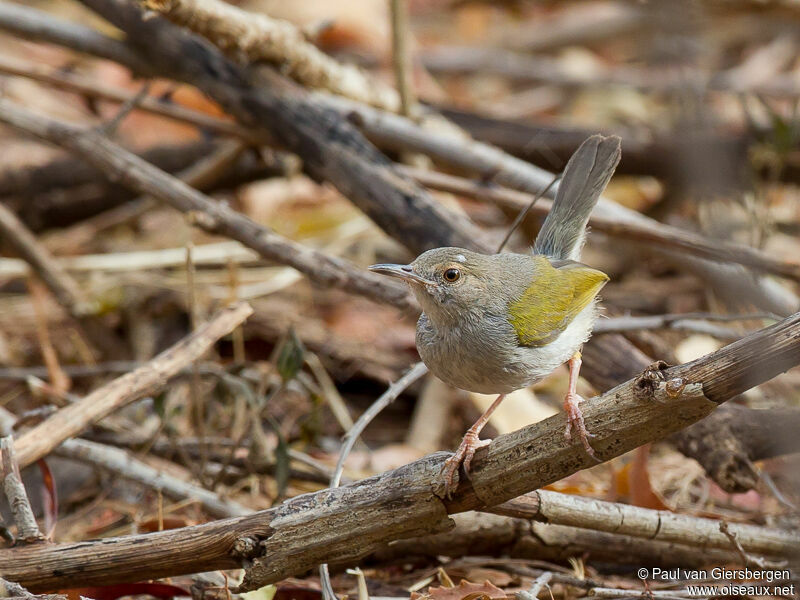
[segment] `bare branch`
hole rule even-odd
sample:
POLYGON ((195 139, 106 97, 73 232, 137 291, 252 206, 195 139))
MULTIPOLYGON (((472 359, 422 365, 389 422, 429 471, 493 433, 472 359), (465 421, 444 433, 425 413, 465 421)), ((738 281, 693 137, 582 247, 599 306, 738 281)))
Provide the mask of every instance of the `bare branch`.
MULTIPOLYGON (((729 550, 731 546, 729 538, 720 531, 719 520, 682 515, 667 510, 661 511, 543 490, 539 490, 511 500, 488 510, 493 513, 511 517, 522 518, 655 540, 723 550, 729 550)), ((800 544, 800 539, 797 534, 786 530, 743 524, 735 524, 728 526, 747 551, 773 555, 785 553, 789 548, 800 544)))
POLYGON ((180 370, 202 355, 220 338, 229 333, 253 312, 247 303, 240 303, 221 310, 195 332, 160 354, 145 365, 110 382, 91 393, 78 402, 60 410, 35 427, 22 434, 16 442, 19 464, 24 467, 48 454, 63 441, 78 434, 89 425, 101 419, 113 411, 163 387, 180 370))
POLYGON ((250 12, 218 0, 144 0, 143 4, 149 9, 159 13, 177 25, 188 28, 204 37, 234 58, 240 58, 249 63, 267 62, 280 66, 281 70, 293 79, 310 87, 326 89, 354 100, 395 112, 400 109, 400 98, 395 90, 372 78, 353 65, 341 64, 307 41, 304 34, 290 22, 270 17, 266 14, 250 12))
POLYGON ((38 275, 52 293, 57 301, 75 318, 79 318, 91 313, 92 309, 77 283, 72 278, 39 242, 15 214, 4 205, 0 203, 0 233, 4 238, 30 266, 36 275, 38 275))
POLYGON ((20 475, 19 468, 14 449, 14 441, 11 434, 0 438, 0 451, 1 473, 3 478, 4 490, 17 527, 17 537, 26 543, 45 540, 39 529, 20 475))
POLYGON ((20 6, 3 1, 0 5, 0 29, 34 41, 39 41, 61 45, 78 51, 108 59, 125 65, 142 74, 152 73, 151 67, 131 48, 126 43, 104 35, 92 28, 56 19, 44 12, 33 8, 20 6))
POLYGON ((234 501, 224 499, 218 494, 188 482, 183 481, 148 465, 122 449, 81 439, 67 439, 53 451, 55 455, 85 462, 150 488, 162 491, 165 495, 177 500, 194 499, 211 514, 217 517, 228 517, 245 515, 254 512, 234 501))

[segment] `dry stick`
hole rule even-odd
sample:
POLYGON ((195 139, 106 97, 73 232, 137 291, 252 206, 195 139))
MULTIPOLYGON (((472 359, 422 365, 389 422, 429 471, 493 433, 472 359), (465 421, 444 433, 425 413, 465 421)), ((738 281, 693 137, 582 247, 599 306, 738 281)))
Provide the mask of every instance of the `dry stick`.
MULTIPOLYGON (((135 95, 122 88, 107 85, 75 74, 45 69, 34 63, 13 59, 6 56, 0 58, 0 73, 27 78, 61 89, 73 92, 89 98, 96 98, 124 104, 131 102, 135 95)), ((254 135, 252 131, 236 123, 222 119, 176 104, 163 101, 146 95, 137 102, 136 109, 194 125, 202 129, 239 138, 255 145, 263 142, 263 137, 254 135)))
POLYGON ((219 495, 204 488, 176 478, 145 463, 130 453, 118 448, 81 439, 67 439, 53 451, 55 455, 87 463, 129 480, 159 491, 176 500, 195 499, 210 514, 217 517, 230 517, 251 514, 253 511, 232 500, 226 500, 219 495))
POLYGON ((76 318, 82 317, 90 312, 90 306, 78 284, 61 266, 39 242, 23 223, 4 204, 0 203, 0 234, 30 266, 40 279, 44 282, 59 304, 65 308, 69 314, 76 318))
POLYGON ((231 331, 253 312, 247 303, 239 303, 221 310, 195 332, 163 352, 141 367, 118 378, 99 388, 76 403, 63 408, 40 424, 22 434, 16 443, 20 465, 24 467, 47 455, 63 441, 78 434, 89 425, 96 422, 117 409, 156 391, 165 385, 168 380, 198 357, 203 355, 216 341, 231 331))
MULTIPOLYGON (((544 490, 538 490, 488 509, 495 514, 587 529, 700 547, 727 550, 732 546, 729 538, 720 531, 720 521, 679 514, 664 510, 655 510, 544 490)), ((798 543, 798 534, 784 530, 744 524, 731 524, 728 529, 737 536, 738 541, 751 552, 767 554, 780 554, 787 545, 798 543)))
POLYGON ((561 175, 559 174, 553 178, 546 188, 536 194, 525 207, 517 215, 497 249, 496 253, 501 253, 515 231, 523 222, 538 200, 557 182, 561 175))
MULTIPOLYGON (((99 232, 137 218, 152 208, 157 201, 149 197, 138 197, 124 204, 95 215, 78 223, 59 231, 59 236, 50 242, 50 247, 74 248, 94 238, 99 232)), ((207 188, 223 177, 225 173, 237 160, 247 147, 240 140, 228 140, 219 144, 212 153, 201 158, 195 163, 177 173, 176 176, 189 185, 202 190, 207 188)), ((160 251, 151 251, 149 259, 160 251)), ((83 257, 77 257, 72 260, 80 261, 83 257)), ((113 258, 110 254, 100 255, 113 258)), ((247 251, 239 246, 242 251, 247 251)))
POLYGON ((355 66, 342 64, 324 53, 306 39, 304 34, 291 22, 273 18, 264 14, 247 11, 218 0, 145 0, 141 3, 147 8, 157 12, 176 24, 190 29, 206 38, 219 48, 236 58, 242 58, 249 63, 267 62, 280 66, 281 70, 293 79, 307 86, 325 89, 352 99, 392 111, 398 111, 401 102, 395 90, 372 78, 355 66))
MULTIPOLYGON (((620 565, 674 567, 687 568, 718 564, 736 563, 739 555, 729 550, 704 549, 695 546, 663 542, 642 538, 500 516, 484 512, 471 512, 450 515, 456 526, 448 532, 395 541, 381 548, 365 559, 373 564, 408 560, 412 557, 436 557, 445 556, 457 559, 466 555, 477 556, 512 556, 512 559, 468 558, 448 563, 453 566, 479 563, 483 566, 509 567, 527 558, 557 562, 566 562, 575 556, 588 555, 596 562, 620 565)), ((564 581, 561 576, 557 582, 591 588, 592 583, 587 580, 564 581)), ((519 572, 524 575, 536 576, 540 573, 519 572)))
POLYGON ((680 452, 698 461, 709 476, 728 493, 742 493, 755 487, 765 475, 753 462, 768 458, 800 451, 800 438, 796 435, 800 428, 800 408, 788 407, 777 407, 766 410, 749 408, 736 404, 729 404, 702 422, 671 436, 669 440, 680 452))
POLYGON ((57 301, 80 326, 95 347, 105 355, 112 358, 119 356, 120 350, 120 340, 112 333, 108 331, 100 320, 93 315, 94 307, 87 299, 77 283, 56 261, 12 211, 0 203, 0 234, 30 266, 53 294, 57 301))
POLYGON ((546 586, 549 588, 549 583, 553 576, 553 572, 545 572, 536 579, 529 590, 518 592, 514 595, 519 600, 536 600, 541 589, 546 586))
POLYGON ((7 2, 0 2, 0 29, 14 33, 27 39, 63 45, 78 51, 105 58, 128 66, 141 74, 149 74, 153 72, 151 66, 136 53, 136 51, 123 42, 101 34, 95 29, 69 22, 57 20, 47 13, 33 8, 20 6, 7 2))
MULTIPOLYGON (((564 440, 565 415, 560 414, 500 437, 476 453, 470 480, 461 482, 453 500, 444 501, 433 494, 434 482, 449 454, 439 452, 400 468, 345 487, 298 496, 273 509, 243 517, 150 534, 0 551, 5 576, 35 590, 141 579, 144 573, 154 578, 251 564, 241 589, 253 589, 333 560, 351 562, 392 540, 446 530, 452 526, 446 514, 495 506, 594 464, 580 447, 564 440)), ((666 436, 708 415, 718 404, 800 363, 800 313, 694 361, 670 368, 653 365, 642 374, 583 404, 587 424, 596 435, 593 445, 598 456, 606 461, 641 445, 666 436)), ((779 552, 789 556, 800 549, 800 540, 795 535, 779 552)))
POLYGON ((606 319, 601 319, 594 325, 593 334, 610 333, 618 333, 636 331, 665 329, 710 335, 719 339, 730 341, 741 338, 749 332, 714 325, 703 320, 692 319, 684 320, 663 320, 660 315, 612 317, 606 319))
MULTIPOLYGON (((66 271, 76 273, 109 272, 113 273, 135 271, 145 271, 153 269, 172 269, 185 265, 186 259, 185 246, 155 250, 148 250, 67 256, 54 260, 66 271)), ((235 241, 208 243, 194 248, 193 257, 195 265, 204 266, 223 267, 229 263, 254 265, 260 262, 258 254, 235 241)), ((20 259, 0 258, 0 278, 24 277, 29 271, 27 264, 20 259)))
POLYGON ((46 290, 37 278, 31 277, 28 281, 29 295, 35 318, 36 332, 43 361, 47 368, 50 381, 58 393, 64 393, 68 391, 71 385, 71 380, 64 372, 58 360, 58 355, 53 345, 49 332, 45 306, 46 290))
POLYGON ((655 69, 627 66, 605 68, 594 73, 576 74, 565 68, 563 62, 550 57, 525 55, 493 48, 457 46, 440 46, 425 53, 421 58, 425 67, 435 73, 466 73, 489 72, 519 81, 540 82, 568 87, 592 87, 621 85, 628 88, 665 93, 685 91, 689 89, 735 93, 749 93, 778 98, 797 98, 800 94, 800 89, 795 78, 783 74, 771 77, 768 81, 750 82, 740 76, 736 68, 712 74, 699 69, 655 69))
MULTIPOLYGON (((16 168, 8 167, 0 170, 0 196, 4 197, 3 202, 18 211, 25 200, 20 199, 50 193, 60 188, 67 188, 89 184, 102 184, 107 181, 103 174, 80 158, 68 155, 57 157, 45 164, 16 168)), ((210 141, 194 141, 179 143, 157 145, 141 153, 144 159, 170 172, 175 172, 188 167, 205 156, 214 151, 216 144, 210 141)))
MULTIPOLYGON (((685 230, 656 222, 646 217, 624 219, 602 210, 596 211, 590 216, 589 226, 608 235, 672 250, 679 250, 692 255, 720 261, 737 263, 794 279, 800 279, 800 264, 775 258, 763 251, 738 244, 722 241, 709 242, 705 237, 685 230)), ((401 170, 422 184, 432 188, 480 200, 487 200, 514 210, 523 210, 537 197, 532 194, 484 184, 461 177, 402 166, 401 170)), ((551 201, 537 202, 531 212, 546 216, 552 205, 551 201)))
MULTIPOLYGON (((330 480, 330 488, 336 488, 340 485, 345 462, 356 442, 365 429, 378 414, 398 397, 403 391, 428 372, 426 365, 421 361, 414 365, 399 379, 388 388, 359 418, 345 435, 334 472, 330 480)), ((336 599, 337 597, 332 587, 327 563, 323 563, 320 567, 320 575, 323 591, 328 599, 336 599)))
POLYGON ((195 225, 207 231, 232 238, 253 249, 265 258, 291 266, 321 285, 336 287, 405 309, 412 309, 416 304, 406 286, 358 268, 345 260, 312 250, 298 243, 285 238, 221 203, 213 200, 174 177, 155 167, 94 131, 81 129, 32 113, 5 100, 0 100, 0 121, 77 153, 94 165, 138 192, 158 199, 185 213, 191 213, 195 225))
POLYGON ((39 529, 20 475, 18 462, 15 456, 14 443, 13 437, 9 435, 0 438, 0 458, 4 490, 13 515, 14 521, 17 526, 17 537, 25 542, 41 541, 45 539, 39 529))
POLYGON ((406 0, 390 0, 392 43, 392 58, 395 75, 395 80, 400 102, 399 111, 403 116, 411 116, 416 108, 416 99, 413 89, 411 78, 412 68, 408 40, 409 34, 408 27, 408 9, 406 0))

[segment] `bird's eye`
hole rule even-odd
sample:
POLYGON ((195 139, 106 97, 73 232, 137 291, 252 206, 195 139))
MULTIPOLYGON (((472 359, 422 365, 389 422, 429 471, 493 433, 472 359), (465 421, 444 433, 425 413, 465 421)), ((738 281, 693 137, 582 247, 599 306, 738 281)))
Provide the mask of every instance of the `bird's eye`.
POLYGON ((446 281, 451 283, 455 282, 459 279, 461 274, 459 270, 455 268, 449 268, 445 270, 443 276, 446 281))

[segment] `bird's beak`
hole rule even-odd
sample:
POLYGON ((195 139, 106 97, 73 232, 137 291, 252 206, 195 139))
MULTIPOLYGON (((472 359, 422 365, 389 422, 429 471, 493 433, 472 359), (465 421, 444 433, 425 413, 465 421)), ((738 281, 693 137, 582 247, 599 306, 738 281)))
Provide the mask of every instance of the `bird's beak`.
POLYGON ((429 284, 434 283, 426 279, 415 273, 410 265, 388 264, 376 264, 368 267, 368 270, 378 273, 402 279, 410 283, 429 284))

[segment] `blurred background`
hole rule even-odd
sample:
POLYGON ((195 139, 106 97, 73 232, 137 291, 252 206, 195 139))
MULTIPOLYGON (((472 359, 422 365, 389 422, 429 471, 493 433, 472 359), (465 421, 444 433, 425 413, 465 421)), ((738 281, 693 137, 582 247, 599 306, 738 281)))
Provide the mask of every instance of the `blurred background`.
MULTIPOLYGON (((12 210, 79 283, 119 343, 101 353, 0 237, 0 407, 12 417, 36 420, 159 353, 234 298, 250 301, 256 314, 165 390, 121 410, 86 432, 85 439, 127 450, 144 463, 255 510, 327 486, 345 431, 415 361, 414 318, 391 307, 313 284, 292 268, 267 262, 235 241, 205 234, 172 208, 141 198, 62 151, 0 127, 0 202, 12 210)), ((474 138, 555 174, 584 139, 597 131, 622 136, 622 159, 605 197, 658 223, 694 232, 712 245, 729 241, 761 251, 789 271, 800 259, 800 4, 793 1, 525 1, 409 0, 407 40, 412 100, 439 112, 474 138)), ((707 261, 606 228, 591 231, 582 261, 609 274, 597 337, 620 331, 646 356, 673 364, 693 360, 799 309, 797 279, 733 266, 710 273, 707 261), (614 318, 657 316, 649 325, 614 318)), ((221 109, 194 87, 163 79, 143 81, 118 64, 2 30, 0 37, 0 88, 4 96, 42 114, 92 127, 107 127, 115 140, 168 172, 180 173, 224 152, 230 140, 210 130, 112 101, 108 90, 135 99, 144 95, 227 122, 221 109), (90 81, 89 89, 66 88, 63 79, 90 81)), ((783 431, 800 423, 800 373, 795 369, 738 397, 737 405, 779 415, 783 428, 766 423, 780 449, 754 455, 750 483, 725 487, 672 439, 571 476, 549 487, 559 491, 684 513, 787 528, 796 524, 800 487, 796 436, 783 431)), ((193 185, 288 238, 366 266, 376 262, 408 262, 415 258, 330 185, 304 176, 301 161, 279 147, 246 147, 193 185)), ((554 561, 557 571, 622 585, 635 579, 622 567, 643 559, 639 551, 558 538, 549 543, 509 543, 487 534, 479 550, 453 542, 451 558, 403 547, 364 563, 371 594, 404 597, 416 583, 442 585, 441 565, 454 580, 489 581, 508 593, 531 586, 536 560, 554 561), (462 557, 511 556, 506 562, 462 557)), ((55 484, 35 466, 26 473, 29 496, 60 542, 189 525, 220 516, 192 499, 170 498, 89 462, 48 458, 55 484)), ((370 425, 346 462, 345 477, 351 481, 390 469, 437 450, 452 449, 490 399, 449 388, 429 375, 410 387, 370 425)), ((357 65, 387 86, 395 86, 390 8, 386 0, 235 1, 237 7, 288 21, 334 59, 357 65)), ((517 429, 558 412, 568 380, 565 367, 532 388, 515 393, 490 422, 485 438, 517 429)), ((431 189, 439 203, 468 217, 499 243, 521 205, 431 189)), ((40 0, 23 4, 118 37, 118 31, 76 2, 40 0)), ((427 156, 375 142, 392 160, 413 168, 475 178, 473 174, 446 168, 427 156)), ((511 237, 509 249, 524 252, 536 235, 543 215, 534 211, 511 237)), ((356 576, 335 569, 336 591, 355 593, 356 576)), ((316 573, 291 584, 318 596, 316 573)), ((727 424, 733 436, 750 426, 751 412, 727 424)), ((587 398, 603 390, 582 379, 578 390, 587 398)), ((556 595, 584 594, 562 582, 556 595)), ((476 184, 500 189, 489 173, 476 184)))

